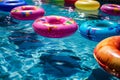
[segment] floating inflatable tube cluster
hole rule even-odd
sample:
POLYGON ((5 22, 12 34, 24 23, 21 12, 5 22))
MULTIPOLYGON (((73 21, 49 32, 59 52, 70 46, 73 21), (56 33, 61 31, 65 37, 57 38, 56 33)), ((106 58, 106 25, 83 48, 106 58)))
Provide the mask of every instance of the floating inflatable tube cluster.
POLYGON ((98 44, 94 50, 94 56, 97 61, 103 69, 112 74, 120 78, 120 36, 114 36, 107 38, 103 40, 99 43, 98 44))
POLYGON ((10 11, 15 7, 24 5, 28 4, 23 0, 1 0, 0 3, 0 10, 9 12, 10 11))
POLYGON ((44 9, 40 8, 36 6, 30 5, 26 5, 24 6, 20 6, 16 7, 11 10, 11 16, 15 18, 15 19, 24 20, 33 20, 39 18, 37 17, 42 17, 43 16, 45 12, 44 9))
POLYGON ((53 38, 60 38, 68 36, 72 34, 77 30, 78 26, 77 24, 73 19, 61 16, 45 16, 41 18, 39 18, 36 20, 35 21, 33 24, 33 29, 34 27, 35 32, 42 36, 53 38))
POLYGON ((113 15, 120 16, 120 5, 114 4, 105 4, 103 5, 102 5, 100 9, 101 9, 101 11, 105 12, 105 13, 113 15))
POLYGON ((100 3, 98 1, 92 0, 79 0, 75 2, 75 6, 77 9, 86 10, 96 10, 100 7, 100 3))
POLYGON ((118 23, 106 20, 92 20, 85 22, 82 24, 81 25, 79 29, 81 35, 86 38, 94 41, 100 41, 105 38, 116 35, 120 35, 120 24, 118 24, 118 23))

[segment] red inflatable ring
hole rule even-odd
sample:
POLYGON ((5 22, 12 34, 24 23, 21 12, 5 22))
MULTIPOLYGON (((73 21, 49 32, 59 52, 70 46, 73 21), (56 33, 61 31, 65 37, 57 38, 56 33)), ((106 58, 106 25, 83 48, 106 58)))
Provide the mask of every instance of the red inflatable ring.
POLYGON ((65 2, 65 4, 70 5, 74 5, 74 3, 78 0, 64 0, 65 2))
POLYGON ((94 56, 95 58, 102 68, 111 74, 116 76, 120 78, 120 36, 114 36, 107 38, 103 40, 98 44, 94 50, 94 56))

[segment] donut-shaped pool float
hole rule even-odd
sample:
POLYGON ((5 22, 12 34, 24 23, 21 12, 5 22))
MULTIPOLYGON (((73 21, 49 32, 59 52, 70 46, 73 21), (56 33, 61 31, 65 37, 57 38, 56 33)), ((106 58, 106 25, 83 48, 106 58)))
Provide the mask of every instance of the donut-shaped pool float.
POLYGON ((97 61, 103 69, 112 74, 120 78, 120 36, 113 36, 108 38, 107 38, 103 40, 98 44, 94 50, 94 56, 97 61))
POLYGON ((44 9, 40 8, 36 7, 38 6, 28 5, 24 5, 26 6, 20 6, 16 7, 11 10, 11 16, 15 18, 15 19, 24 20, 33 20, 39 18, 37 17, 42 17, 43 16, 45 12, 44 9))
POLYGON ((100 7, 100 3, 98 1, 90 0, 79 0, 75 2, 75 6, 77 9, 86 10, 96 10, 100 7))
POLYGON ((77 24, 73 19, 61 16, 56 16, 52 15, 54 16, 50 15, 52 16, 45 16, 41 18, 39 18, 36 20, 35 21, 33 24, 33 27, 36 33, 38 33, 38 34, 46 37, 55 38, 60 38, 68 36, 72 34, 77 30, 78 26, 77 24))
POLYGON ((105 12, 105 13, 113 15, 120 16, 120 5, 114 4, 105 4, 103 5, 102 5, 100 9, 101 9, 101 11, 105 12))
POLYGON ((19 6, 26 5, 26 2, 23 0, 1 0, 0 3, 0 10, 9 12, 10 11, 15 7, 19 6))
POLYGON ((77 0, 63 0, 65 1, 65 5, 67 5, 74 6, 74 5, 77 0))
POLYGON ((55 5, 64 6, 64 0, 49 0, 49 4, 50 3, 55 5))
POLYGON ((87 21, 82 24, 81 25, 79 29, 80 34, 84 37, 90 40, 96 41, 100 41, 105 38, 116 35, 120 35, 120 24, 118 24, 118 23, 107 20, 89 20, 91 21, 87 21))

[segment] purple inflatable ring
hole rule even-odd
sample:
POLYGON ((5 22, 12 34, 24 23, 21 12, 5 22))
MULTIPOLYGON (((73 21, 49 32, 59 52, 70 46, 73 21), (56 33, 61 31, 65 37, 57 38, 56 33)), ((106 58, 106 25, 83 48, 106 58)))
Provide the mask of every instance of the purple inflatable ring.
POLYGON ((103 5, 102 5, 100 9, 101 9, 101 11, 105 12, 105 13, 113 15, 120 16, 120 5, 114 4, 105 4, 103 5))
POLYGON ((78 29, 78 25, 77 24, 73 19, 61 16, 45 16, 41 18, 39 18, 36 20, 35 21, 33 24, 33 28, 35 31, 37 33, 42 36, 53 38, 60 38, 68 36, 72 34, 78 29))

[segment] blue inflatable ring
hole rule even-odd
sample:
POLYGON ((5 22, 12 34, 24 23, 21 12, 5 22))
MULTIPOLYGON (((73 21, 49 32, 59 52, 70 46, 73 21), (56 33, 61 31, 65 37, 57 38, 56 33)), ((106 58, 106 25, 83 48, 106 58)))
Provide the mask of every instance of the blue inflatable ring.
POLYGON ((26 2, 23 0, 0 0, 0 10, 4 11, 8 11, 8 12, 12 10, 10 9, 14 9, 12 8, 19 6, 26 5, 26 2))
POLYGON ((79 29, 80 34, 84 37, 90 40, 97 41, 101 41, 103 39, 111 36, 120 35, 120 24, 118 24, 118 23, 106 20, 91 20, 89 21, 88 21, 82 24, 81 25, 79 29))

